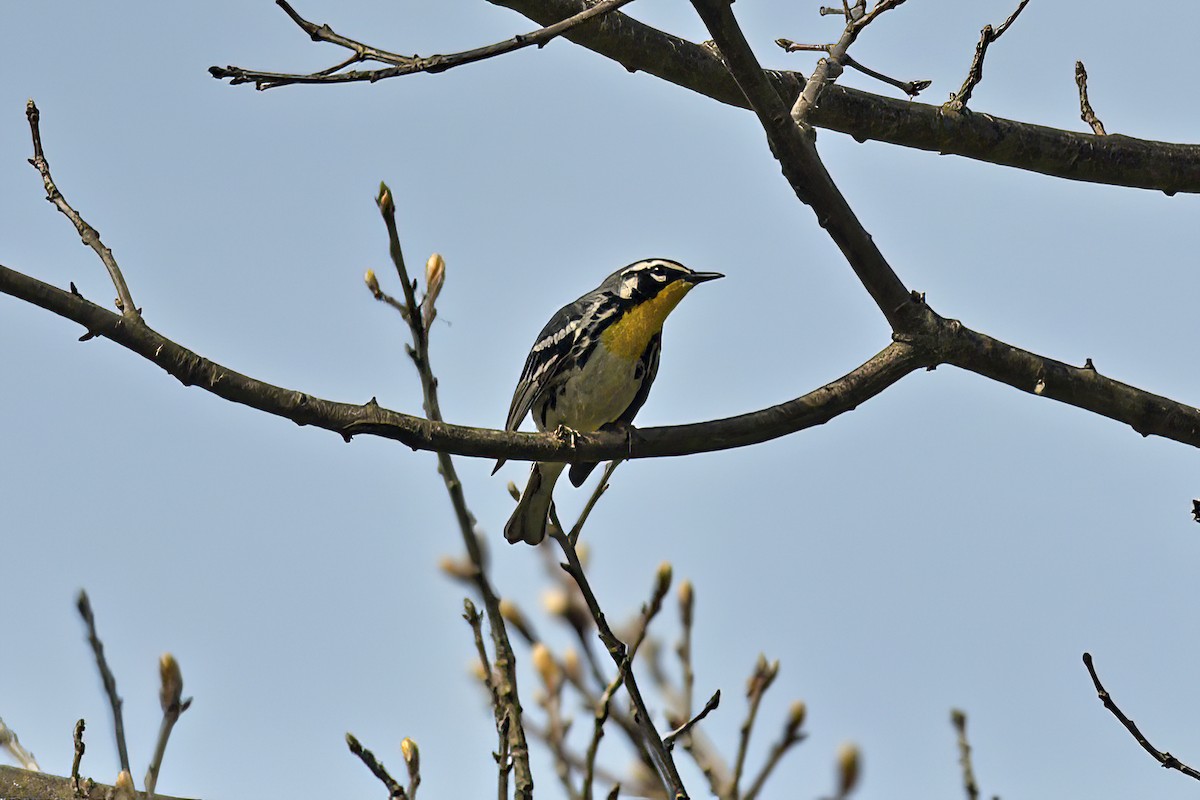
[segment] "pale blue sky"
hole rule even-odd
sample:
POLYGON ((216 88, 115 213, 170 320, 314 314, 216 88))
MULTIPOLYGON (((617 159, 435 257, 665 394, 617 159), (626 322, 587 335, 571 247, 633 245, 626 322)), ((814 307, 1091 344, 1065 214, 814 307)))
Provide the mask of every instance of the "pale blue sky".
MULTIPOLYGON (((211 80, 209 64, 315 70, 341 56, 308 40, 270 1, 201 3, 5 3, 0 17, 10 39, 0 54, 0 263, 105 303, 114 294, 102 267, 49 204, 31 167, 25 99, 38 101, 46 150, 60 187, 112 247, 150 326, 230 368, 327 398, 420 412, 419 383, 403 352, 403 325, 361 285, 365 267, 388 276, 385 237, 372 199, 381 178, 393 186, 410 263, 442 251, 449 271, 431 347, 450 421, 500 427, 529 344, 552 311, 637 257, 666 256, 729 276, 693 294, 668 323, 660 376, 639 423, 685 423, 755 409, 801 394, 853 368, 888 343, 886 324, 838 253, 782 180, 754 117, 620 67, 564 41, 450 72, 357 86, 283 88, 264 93, 211 80)), ((730 755, 743 713, 743 683, 759 651, 784 662, 751 752, 756 766, 794 697, 808 701, 810 737, 781 768, 768 798, 828 794, 837 744, 854 739, 866 753, 861 799, 961 796, 949 708, 967 709, 981 790, 1004 797, 1194 797, 1194 783, 1157 767, 1099 705, 1079 657, 1088 648, 1115 697, 1158 747, 1200 764, 1195 577, 1200 531, 1187 513, 1199 491, 1195 451, 950 368, 916 374, 832 424, 755 448, 623 466, 588 526, 596 591, 615 618, 637 609, 661 560, 697 583, 697 694, 726 697, 705 727, 730 755)), ((86 773, 109 782, 117 772, 106 707, 72 602, 87 587, 125 700, 130 749, 140 776, 157 730, 156 657, 174 651, 196 703, 179 724, 158 788, 189 797, 382 797, 383 790, 342 744, 349 729, 401 773, 400 738, 421 744, 426 796, 494 796, 493 721, 466 670, 474 649, 460 614, 463 589, 437 572, 437 558, 461 547, 432 455, 364 437, 351 443, 186 389, 145 361, 42 310, 0 296, 0 491, 6 648, 0 663, 0 714, 51 772, 69 771, 73 721, 89 720, 86 773)), ((1196 400, 1197 199, 1075 183, 823 133, 817 142, 833 175, 902 278, 942 313, 1009 342, 1187 402, 1196 400)), ((1166 141, 1200 141, 1193 53, 1200 6, 1138 12, 1125 3, 1035 0, 990 54, 974 110, 1079 131, 1073 61, 1087 62, 1093 104, 1110 131, 1166 141)), ((888 14, 854 46, 856 59, 903 78, 932 78, 928 102, 942 101, 962 80, 982 24, 1002 22, 1012 2, 922 0, 888 14)), ((473 47, 536 27, 516 14, 479 1, 306 3, 299 12, 394 51, 427 53, 473 47)), ((467 496, 492 544, 497 586, 532 611, 546 582, 536 552, 503 544, 507 480, 523 480, 526 467, 460 460, 467 496)), ((744 0, 734 6, 764 64, 808 70, 812 55, 785 56, 772 39, 831 40, 838 27, 807 4, 744 0)), ((685 0, 638 0, 630 14, 696 40, 707 36, 685 0)), ((542 757, 538 796, 562 794, 542 757)), ((628 757, 611 736, 603 755, 619 767, 628 757)), ((567 635, 545 619, 538 625, 560 647, 567 635)), ((573 512, 586 495, 567 491, 558 503, 573 512)), ((704 797, 703 780, 687 769, 692 795, 704 797)), ((850 73, 847 85, 890 91, 850 73)), ((526 709, 540 717, 526 673, 526 709)))

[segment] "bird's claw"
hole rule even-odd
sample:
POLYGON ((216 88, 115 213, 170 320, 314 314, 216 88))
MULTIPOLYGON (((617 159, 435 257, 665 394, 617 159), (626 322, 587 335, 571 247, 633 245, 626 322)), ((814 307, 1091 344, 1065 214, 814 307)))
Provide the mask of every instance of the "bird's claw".
POLYGON ((579 433, 573 429, 563 424, 559 424, 553 434, 561 441, 567 442, 571 448, 576 447, 579 433))

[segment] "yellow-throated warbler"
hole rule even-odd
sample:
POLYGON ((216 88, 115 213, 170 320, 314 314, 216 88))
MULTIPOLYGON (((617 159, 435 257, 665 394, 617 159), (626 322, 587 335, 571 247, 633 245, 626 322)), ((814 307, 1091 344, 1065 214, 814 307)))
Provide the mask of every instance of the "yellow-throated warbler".
MULTIPOLYGON (((672 260, 652 259, 637 262, 612 273, 595 289, 560 309, 543 328, 526 361, 508 413, 506 430, 515 431, 530 411, 538 431, 554 431, 561 427, 580 432, 592 432, 611 424, 629 424, 644 403, 658 368, 663 324, 667 316, 696 284, 723 277, 719 272, 695 272, 672 260)), ((507 541, 537 544, 544 539, 554 486, 566 463, 534 463, 528 484, 504 530, 507 541)), ((575 486, 581 485, 597 464, 591 463, 573 464, 568 475, 575 486)))

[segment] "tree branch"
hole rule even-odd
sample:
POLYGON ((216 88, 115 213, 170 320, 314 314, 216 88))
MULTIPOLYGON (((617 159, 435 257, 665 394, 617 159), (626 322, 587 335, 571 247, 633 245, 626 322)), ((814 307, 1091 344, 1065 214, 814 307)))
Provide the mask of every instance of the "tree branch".
MULTIPOLYGON (((71 778, 30 771, 5 765, 0 765, 0 794, 7 800, 101 800, 115 797, 115 788, 109 785, 87 782, 90 790, 81 794, 76 792, 71 778)), ((161 794, 156 796, 157 800, 179 800, 176 798, 161 794)), ((144 793, 136 793, 137 798, 145 798, 144 793)))
POLYGON ((103 336, 156 364, 186 386, 195 385, 221 398, 297 422, 333 431, 347 440, 357 435, 372 435, 398 441, 414 449, 493 459, 560 461, 605 461, 707 452, 755 444, 823 423, 858 406, 924 364, 909 345, 893 343, 854 371, 804 396, 751 413, 712 422, 636 430, 631 438, 613 431, 580 434, 574 442, 565 442, 551 433, 517 433, 449 424, 384 409, 373 400, 361 405, 324 400, 299 391, 279 387, 229 369, 171 341, 146 324, 131 325, 120 316, 69 292, 0 265, 0 291, 83 325, 92 336, 103 336))
MULTIPOLYGON (((720 51, 727 65, 764 129, 774 155, 798 199, 810 207, 894 330, 914 330, 931 313, 923 303, 917 302, 894 271, 825 169, 815 147, 815 136, 806 120, 825 84, 825 74, 836 78, 837 56, 844 53, 864 26, 876 17, 875 13, 847 23, 845 32, 827 59, 823 60, 790 112, 767 79, 735 19, 729 3, 718 0, 693 0, 693 4, 720 51)), ((887 8, 881 3, 876 10, 887 8)))
POLYGON ((351 438, 356 435, 372 435, 398 441, 416 450, 429 450, 490 459, 588 461, 675 456, 753 445, 823 424, 871 399, 914 370, 949 363, 1037 395, 1073 405, 1129 425, 1140 434, 1160 436, 1200 448, 1200 409, 1118 382, 1086 367, 1076 367, 1017 348, 939 316, 932 332, 893 343, 848 374, 805 395, 768 408, 719 420, 684 425, 637 429, 631 439, 618 432, 581 433, 572 445, 549 433, 514 433, 435 422, 383 408, 373 401, 360 405, 330 401, 254 379, 197 355, 144 324, 131 325, 120 316, 81 297, 0 265, 0 291, 83 325, 91 335, 104 336, 159 366, 187 386, 195 385, 226 400, 351 438))
POLYGON ((1075 80, 1079 94, 1081 119, 1090 126, 1095 134, 1099 136, 1107 135, 1104 125, 1097 116, 1089 101, 1087 86, 1088 77, 1083 61, 1076 61, 1075 68, 1075 80))
POLYGON ((29 162, 41 175, 46 193, 46 199, 71 221, 85 245, 93 249, 106 268, 117 292, 116 307, 130 320, 135 322, 140 319, 140 310, 136 307, 122 273, 110 249, 104 245, 97 230, 84 220, 80 214, 67 202, 52 178, 47 160, 44 154, 40 130, 40 111, 31 98, 27 103, 26 114, 31 133, 34 153, 29 162))
POLYGON ((1095 670, 1091 654, 1084 652, 1083 660, 1095 687, 1099 698, 1107 709, 1116 717, 1142 747, 1165 768, 1177 770, 1193 779, 1200 780, 1200 771, 1185 764, 1168 752, 1161 752, 1151 744, 1141 732, 1137 725, 1121 711, 1102 684, 1095 670))
POLYGON ((961 112, 965 110, 975 87, 982 81, 984 60, 989 46, 1006 32, 1026 6, 1029 0, 1021 0, 1017 8, 997 29, 988 24, 982 30, 968 74, 958 92, 953 93, 943 108, 952 112, 961 112))
POLYGON ((502 42, 449 55, 405 56, 371 46, 336 33, 328 24, 318 25, 303 18, 284 0, 275 0, 290 18, 316 42, 332 43, 352 51, 352 56, 329 68, 309 74, 264 72, 233 66, 208 68, 213 78, 230 80, 231 85, 253 82, 259 91, 294 84, 326 84, 356 82, 369 82, 421 72, 437 73, 535 45, 539 48, 569 30, 626 4, 632 0, 605 0, 590 6, 568 18, 527 34, 515 36, 502 42), (352 64, 365 61, 374 61, 394 66, 371 70, 341 71, 352 64))
MULTIPOLYGON (((488 577, 483 547, 475 530, 475 519, 467 505, 462 485, 450 453, 437 451, 438 468, 450 497, 463 541, 474 570, 473 580, 482 598, 491 631, 498 679, 493 686, 496 701, 494 709, 496 727, 499 735, 511 737, 509 744, 515 781, 515 795, 518 800, 530 800, 533 795, 533 781, 517 683, 516 662, 499 604, 499 598, 488 577)), ((415 294, 416 281, 410 278, 404 259, 395 216, 394 198, 386 185, 382 183, 377 201, 387 231, 390 255, 403 289, 405 304, 401 311, 410 331, 412 344, 405 347, 420 376, 426 416, 432 424, 443 424, 437 389, 438 382, 432 370, 428 347, 429 324, 435 313, 434 301, 445 277, 445 264, 439 255, 431 259, 427 273, 426 302, 418 303, 415 294)))
MULTIPOLYGON (((1174 192, 1200 193, 1200 145, 1166 143, 1115 135, 1100 137, 1015 121, 981 113, 965 114, 946 113, 939 107, 833 85, 825 88, 820 106, 812 110, 810 124, 851 135, 858 141, 873 140, 937 153, 959 156, 1065 179, 1174 192)), ((700 45, 654 28, 617 11, 592 25, 568 32, 563 37, 618 63, 631 72, 642 71, 729 105, 750 108, 718 54, 700 45)), ((589 7, 586 0, 487 0, 516 11, 541 24, 551 24, 589 7)), ((766 70, 765 77, 785 102, 792 103, 803 87, 804 77, 792 71, 766 70)))

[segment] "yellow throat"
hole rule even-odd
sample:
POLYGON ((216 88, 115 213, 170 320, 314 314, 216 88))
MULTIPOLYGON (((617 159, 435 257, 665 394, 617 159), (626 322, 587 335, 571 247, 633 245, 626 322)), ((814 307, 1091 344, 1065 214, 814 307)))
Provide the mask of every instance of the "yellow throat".
POLYGON ((645 350, 653 336, 661 331, 666 318, 694 285, 684 280, 677 280, 666 287, 655 297, 638 305, 602 332, 601 341, 612 354, 631 360, 639 358, 645 350))

